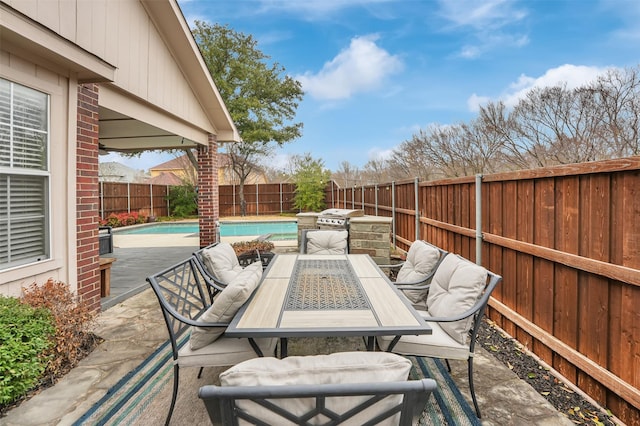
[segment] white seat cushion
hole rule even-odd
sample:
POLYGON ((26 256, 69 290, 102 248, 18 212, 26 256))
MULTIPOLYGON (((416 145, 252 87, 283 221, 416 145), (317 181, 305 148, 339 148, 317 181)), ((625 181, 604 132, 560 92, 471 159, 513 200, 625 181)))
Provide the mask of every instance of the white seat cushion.
MULTIPOLYGON (((449 359, 457 359, 466 360, 469 356, 469 346, 460 343, 455 340, 446 332, 442 328, 440 323, 428 322, 434 332, 430 335, 406 335, 402 337, 392 350, 394 353, 449 359)), ((378 344, 382 350, 386 350, 395 336, 378 336, 377 339, 378 344)))
MULTIPOLYGON (((413 242, 408 251, 406 261, 398 272, 396 282, 401 283, 413 283, 424 279, 432 273, 440 258, 440 251, 436 248, 420 240, 417 240, 413 242)), ((424 304, 427 298, 428 290, 404 290, 405 295, 415 304, 424 304)))
MULTIPOLYGON (((202 315, 198 320, 200 322, 226 323, 230 322, 240 308, 248 299, 256 288, 262 276, 262 266, 259 261, 249 265, 232 280, 215 298, 213 303, 202 315)), ((193 351, 201 348, 216 340, 220 336, 224 333, 227 327, 192 327, 189 345, 193 351)))
POLYGON ((345 254, 347 251, 347 245, 348 231, 344 230, 321 230, 317 231, 307 232, 306 236, 307 240, 307 245, 306 252, 309 254, 345 254))
MULTIPOLYGON (((230 366, 249 359, 256 358, 257 355, 249 343, 248 339, 236 338, 231 338, 222 336, 211 343, 197 350, 193 350, 188 343, 179 350, 178 365, 185 367, 220 366, 230 366)), ((273 354, 278 341, 277 338, 254 339, 264 355, 268 356, 273 354)))
MULTIPOLYGON (((292 356, 284 359, 270 358, 257 358, 243 362, 220 374, 221 386, 252 386, 313 384, 356 383, 399 381, 407 381, 412 363, 407 359, 396 354, 381 352, 344 352, 327 355, 305 356, 292 356)), ((307 397, 297 399, 285 399, 274 401, 288 411, 298 414, 306 412, 315 405, 307 397)), ((334 397, 326 400, 327 407, 339 413, 344 413, 354 406, 354 401, 362 401, 364 397, 334 397)), ((242 408, 253 413, 260 413, 260 417, 269 424, 282 424, 282 418, 273 414, 249 401, 241 401, 237 404, 242 408)), ((372 408, 377 412, 382 412, 389 407, 390 403, 396 404, 402 399, 398 394, 367 410, 366 416, 370 419, 372 408)), ((395 425, 398 421, 397 415, 380 424, 395 425)), ((362 424, 362 415, 355 416, 349 424, 362 424)))
POLYGON ((243 269, 239 262, 232 246, 228 243, 222 242, 212 247, 203 250, 202 255, 206 267, 213 276, 224 283, 230 283, 243 269))
MULTIPOLYGON (((486 285, 488 273, 486 269, 456 255, 447 255, 438 268, 432 280, 427 300, 428 312, 431 317, 448 317, 458 315, 467 311, 479 300, 486 285)), ((473 320, 472 316, 459 321, 440 323, 441 327, 455 340, 462 344, 467 344, 468 334, 473 320)))

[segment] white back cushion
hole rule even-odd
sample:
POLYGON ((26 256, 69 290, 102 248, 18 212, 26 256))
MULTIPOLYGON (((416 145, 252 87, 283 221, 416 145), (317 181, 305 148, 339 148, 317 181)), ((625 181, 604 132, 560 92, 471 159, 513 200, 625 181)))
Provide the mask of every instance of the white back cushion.
POLYGON ((221 242, 213 247, 203 250, 202 255, 205 265, 211 274, 224 283, 228 283, 234 279, 243 269, 238 260, 233 248, 229 243, 221 242))
MULTIPOLYGON (((249 360, 236 365, 220 374, 221 386, 254 386, 310 384, 354 383, 400 381, 407 381, 411 366, 411 361, 397 354, 382 352, 343 352, 326 355, 304 356, 292 356, 282 359, 266 357, 249 360)), ((299 415, 313 407, 312 400, 292 399, 272 400, 278 405, 299 415)), ((363 397, 337 397, 326 399, 327 407, 339 413, 344 413, 354 406, 354 401, 362 401, 363 397)), ((242 401, 237 404, 252 413, 260 413, 262 419, 269 424, 284 424, 282 418, 273 414, 249 401, 242 401)), ((379 413, 389 408, 390 402, 399 403, 401 396, 393 396, 386 403, 378 404, 369 409, 379 413)), ((393 416, 382 424, 395 426, 398 422, 398 416, 393 416)), ((353 418, 349 424, 363 424, 362 414, 353 418)), ((367 417, 371 415, 371 411, 367 411, 367 417)))
MULTIPOLYGON (((436 265, 440 257, 440 251, 435 247, 426 243, 421 240, 417 240, 412 243, 409 249, 406 260, 397 275, 396 282, 401 283, 411 283, 422 280, 432 272, 436 265)), ((429 290, 405 290, 404 293, 411 302, 415 304, 419 304, 425 301, 429 290)))
MULTIPOLYGON (((245 268, 216 296, 212 305, 203 314, 199 319, 200 322, 221 322, 226 323, 230 322, 240 308, 248 299, 256 288, 262 276, 262 266, 260 262, 255 262, 245 268)), ((226 327, 213 327, 209 328, 199 327, 192 327, 190 341, 190 346, 192 350, 197 350, 213 342, 224 333, 226 327)))
POLYGON ((307 254, 345 254, 347 250, 347 245, 348 231, 344 230, 320 230, 316 231, 307 232, 307 254))
MULTIPOLYGON (((450 253, 444 259, 438 268, 432 280, 427 300, 428 311, 430 316, 437 317, 455 316, 463 313, 472 307, 480 297, 485 287, 488 274, 486 269, 450 253)), ((466 319, 454 322, 440 323, 441 327, 454 339, 461 344, 466 344, 473 318, 472 316, 466 319)))

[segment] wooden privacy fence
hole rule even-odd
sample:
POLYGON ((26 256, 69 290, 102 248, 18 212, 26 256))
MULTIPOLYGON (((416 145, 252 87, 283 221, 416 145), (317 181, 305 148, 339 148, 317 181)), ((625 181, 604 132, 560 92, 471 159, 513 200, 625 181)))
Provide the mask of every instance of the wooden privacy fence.
MULTIPOLYGON (((293 208, 295 191, 296 186, 292 183, 271 183, 267 184, 244 184, 244 193, 247 211, 247 215, 275 215, 285 213, 296 213, 300 211, 293 208)), ((219 213, 220 217, 240 215, 239 185, 219 185, 219 213)))
POLYGON ((406 250, 414 239, 423 239, 482 264, 504 278, 490 302, 489 317, 564 376, 628 424, 640 424, 640 157, 613 160, 432 182, 406 181, 379 185, 340 189, 333 184, 326 189, 326 200, 336 208, 363 208, 367 214, 393 217, 394 243, 406 250))
MULTIPOLYGON (((171 186, 145 184, 100 182, 99 211, 102 218, 106 218, 110 214, 139 212, 149 216, 168 216, 170 206, 167 197, 171 186)), ((295 188, 295 184, 289 183, 276 183, 272 184, 251 184, 243 186, 248 215, 263 215, 300 212, 293 207, 295 188)), ((239 185, 220 185, 219 190, 219 208, 221 217, 240 215, 239 185)))
POLYGON ((135 212, 143 214, 147 216, 168 216, 169 205, 167 199, 170 187, 165 185, 159 185, 132 183, 100 182, 99 189, 99 209, 100 215, 103 219, 107 217, 112 213, 116 214, 121 213, 131 213, 135 212))

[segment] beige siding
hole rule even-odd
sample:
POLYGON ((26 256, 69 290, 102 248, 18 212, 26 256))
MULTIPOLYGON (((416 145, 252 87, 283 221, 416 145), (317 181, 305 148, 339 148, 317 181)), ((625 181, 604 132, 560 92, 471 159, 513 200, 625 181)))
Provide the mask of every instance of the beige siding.
MULTIPOLYGON (((22 288, 35 282, 40 284, 51 278, 68 283, 74 291, 77 286, 75 263, 76 252, 75 241, 75 187, 69 185, 67 170, 75 171, 75 133, 70 136, 70 129, 75 129, 75 109, 71 112, 67 111, 70 102, 69 93, 70 83, 68 79, 16 56, 0 50, 0 77, 36 89, 50 95, 50 202, 49 206, 50 222, 51 259, 28 265, 18 267, 0 272, 0 294, 19 296, 22 288)), ((75 105, 75 88, 70 101, 75 105)), ((72 87, 76 88, 76 82, 71 82, 72 87)))
POLYGON ((141 3, 136 0, 93 0, 89 1, 75 0, 8 0, 11 6, 88 51, 117 67, 114 84, 121 89, 177 117, 183 121, 206 131, 214 132, 209 118, 199 103, 183 73, 141 3))

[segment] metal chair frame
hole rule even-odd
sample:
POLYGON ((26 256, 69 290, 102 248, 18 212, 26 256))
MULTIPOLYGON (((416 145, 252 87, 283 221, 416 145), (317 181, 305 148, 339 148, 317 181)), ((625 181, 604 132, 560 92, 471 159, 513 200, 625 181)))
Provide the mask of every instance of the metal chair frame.
POLYGON ((241 419, 256 425, 268 425, 265 421, 260 419, 259 413, 245 411, 237 405, 237 401, 250 400, 257 404, 263 409, 268 410, 297 425, 310 425, 309 420, 319 415, 328 420, 324 425, 339 425, 349 421, 356 415, 369 408, 390 395, 402 395, 401 401, 396 405, 381 413, 377 413, 362 425, 374 425, 400 412, 399 426, 408 426, 412 424, 413 419, 420 415, 430 395, 436 388, 436 382, 430 379, 389 382, 294 385, 272 386, 205 386, 200 388, 199 397, 203 400, 213 424, 237 426, 241 419), (344 413, 337 413, 327 406, 327 397, 368 396, 365 400, 344 413), (277 404, 277 400, 288 398, 308 398, 314 400, 314 405, 309 411, 301 414, 292 413, 277 404))
MULTIPOLYGON (((206 327, 227 327, 229 323, 210 323, 198 322, 198 318, 210 307, 214 296, 222 289, 209 285, 203 285, 202 277, 193 256, 147 278, 150 285, 159 301, 167 328, 171 344, 174 363, 174 376, 173 393, 166 424, 169 424, 175 405, 179 381, 179 366, 178 362, 180 346, 179 341, 182 335, 189 330, 191 326, 206 327)), ((257 356, 263 356, 262 352, 257 344, 253 339, 248 339, 257 356)), ((201 367, 199 375, 202 371, 201 367)))
MULTIPOLYGON (((477 334, 486 310, 489 299, 493 291, 502 280, 501 276, 488 271, 487 283, 481 297, 478 300, 472 307, 465 312, 451 317, 434 317, 422 316, 427 322, 454 322, 474 316, 470 331, 469 344, 469 355, 467 359, 469 386, 475 410, 478 418, 481 418, 481 413, 477 401, 474 388, 473 375, 473 358, 477 334)), ((385 351, 399 353, 393 350, 400 340, 402 336, 395 336, 385 351)), ((432 357, 427 353, 401 353, 404 355, 410 355, 432 357)), ((449 372, 451 372, 451 368, 447 359, 446 362, 449 372)), ((456 254, 456 256, 468 262, 469 261, 456 254)), ((429 336, 424 336, 427 341, 429 336)))

